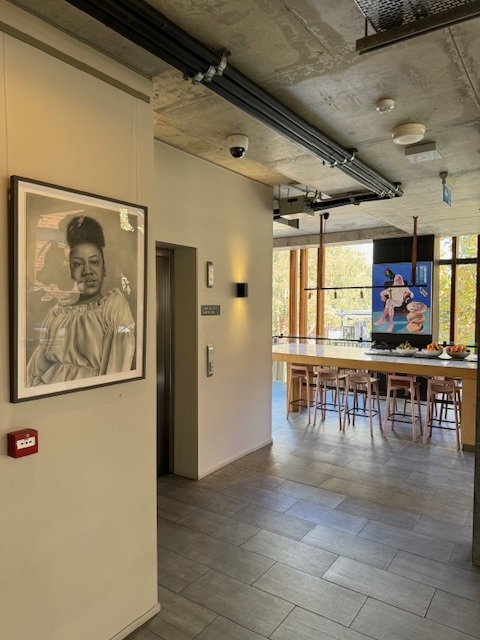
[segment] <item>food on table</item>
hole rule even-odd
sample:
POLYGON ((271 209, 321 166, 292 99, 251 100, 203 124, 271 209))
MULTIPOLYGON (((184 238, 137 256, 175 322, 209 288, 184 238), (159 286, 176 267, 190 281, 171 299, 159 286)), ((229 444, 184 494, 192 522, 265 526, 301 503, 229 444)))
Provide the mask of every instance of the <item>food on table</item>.
POLYGON ((441 347, 435 342, 431 342, 433 343, 428 344, 426 348, 427 351, 440 351, 441 349, 441 347))
POLYGON ((411 350, 414 348, 407 340, 405 343, 401 343, 397 348, 397 349, 402 350, 411 350))
POLYGON ((467 353, 470 351, 465 347, 467 346, 460 344, 456 344, 458 345, 451 346, 447 348, 447 353, 451 354, 452 353, 467 353))

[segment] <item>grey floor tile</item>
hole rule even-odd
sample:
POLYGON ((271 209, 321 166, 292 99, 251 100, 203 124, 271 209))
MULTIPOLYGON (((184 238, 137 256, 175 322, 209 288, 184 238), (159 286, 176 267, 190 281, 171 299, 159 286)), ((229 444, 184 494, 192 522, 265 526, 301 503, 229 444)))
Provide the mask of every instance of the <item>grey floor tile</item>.
POLYGON ((426 618, 428 618, 444 625, 475 637, 480 638, 480 607, 478 603, 437 589, 426 618))
POLYGON ((475 572, 480 573, 480 566, 472 564, 472 545, 462 545, 456 544, 454 550, 451 555, 448 564, 462 569, 475 572))
POLYGON ((403 447, 401 451, 397 451, 392 453, 392 457, 401 459, 406 460, 410 460, 416 462, 420 465, 424 461, 426 457, 425 453, 425 449, 422 445, 421 447, 411 447, 409 448, 403 447))
POLYGON ((345 466, 348 469, 363 472, 397 483, 401 480, 408 477, 411 471, 393 468, 384 466, 384 460, 376 461, 371 461, 363 459, 355 458, 345 466))
POLYGON ((159 586, 158 598, 161 605, 161 611, 146 623, 145 627, 154 633, 166 640, 192 640, 216 618, 217 614, 195 603, 188 600, 179 594, 173 593, 168 589, 159 586))
POLYGON ((248 540, 241 548, 244 548, 305 572, 316 576, 321 577, 324 573, 337 558, 336 554, 296 541, 290 539, 274 533, 265 531, 260 531, 259 533, 248 540))
POLYGON ((285 514, 294 516, 315 524, 320 524, 335 529, 353 534, 359 533, 369 521, 365 518, 348 514, 318 505, 303 501, 298 501, 295 505, 288 510, 285 514))
POLYGON ((418 463, 415 461, 398 458, 394 457, 390 457, 384 464, 387 466, 414 471, 420 471, 424 474, 445 477, 449 471, 449 467, 440 465, 435 462, 426 462, 418 463))
POLYGON ((360 537, 390 546, 394 548, 409 551, 425 558, 429 558, 443 562, 447 562, 454 547, 453 543, 440 540, 418 533, 401 529, 384 524, 371 521, 359 534, 360 537))
POLYGON ((208 567, 184 557, 175 552, 158 547, 158 584, 178 593, 189 584, 208 571, 208 567))
POLYGON ((280 485, 285 480, 281 478, 274 477, 274 476, 247 470, 233 465, 229 465, 217 471, 213 475, 232 479, 236 481, 270 490, 280 485))
POLYGON ((410 480, 410 476, 406 479, 389 478, 375 475, 371 475, 364 480, 362 484, 376 487, 384 489, 389 489, 400 494, 408 496, 415 499, 420 498, 427 499, 431 499, 435 492, 435 488, 425 488, 425 486, 419 483, 410 480))
POLYGON ((273 510, 284 512, 296 503, 298 499, 279 494, 275 492, 245 484, 236 484, 238 485, 224 491, 225 495, 240 499, 251 504, 255 504, 266 507, 273 510))
POLYGON ((324 579, 353 590, 357 592, 419 615, 424 616, 433 597, 435 589, 403 577, 394 575, 383 570, 346 558, 339 557, 324 575, 324 579))
POLYGON ((438 502, 457 506, 469 510, 473 509, 473 485, 470 492, 468 492, 457 489, 447 489, 443 487, 437 489, 433 498, 433 500, 438 502))
POLYGON ((472 529, 470 526, 462 525, 446 522, 426 516, 422 516, 414 528, 415 532, 421 533, 432 537, 437 538, 458 544, 468 545, 472 543, 472 529))
POLYGON ((287 496, 315 504, 317 504, 334 509, 344 500, 346 496, 339 493, 326 490, 322 488, 313 487, 303 484, 290 481, 287 480, 273 490, 287 496))
POLYGON ((266 473, 283 478, 285 480, 290 480, 312 486, 317 487, 328 478, 328 474, 319 472, 312 470, 307 470, 308 467, 304 469, 296 469, 280 464, 274 464, 267 469, 266 473))
POLYGON ((388 546, 360 538, 354 535, 332 529, 328 527, 318 525, 301 540, 306 543, 370 565, 384 569, 387 567, 395 555, 396 550, 388 546))
POLYGON ((260 635, 221 616, 217 616, 217 618, 201 633, 196 638, 196 640, 263 640, 266 636, 260 635))
POLYGON ((343 479, 333 477, 330 478, 321 485, 321 488, 364 499, 384 504, 391 498, 394 492, 391 490, 387 490, 369 485, 361 484, 343 479))
POLYGON ((221 515, 230 516, 246 505, 247 502, 225 496, 217 492, 197 487, 190 487, 186 490, 181 489, 171 496, 176 499, 196 507, 204 508, 221 515))
POLYGON ((244 627, 261 635, 269 636, 293 609, 293 605, 275 596, 211 570, 185 589, 182 595, 244 627))
POLYGON ((239 546, 244 542, 261 530, 257 527, 241 523, 228 517, 217 514, 207 510, 198 508, 176 522, 194 530, 203 533, 232 544, 239 546))
POLYGON ((201 533, 195 531, 176 522, 172 522, 159 517, 157 520, 158 524, 158 546, 169 549, 173 551, 177 551, 195 539, 200 537, 201 533))
POLYGON ((308 448, 300 448, 294 455, 307 461, 305 464, 311 464, 311 461, 324 462, 340 466, 345 466, 353 459, 351 455, 349 457, 342 452, 336 452, 335 447, 331 446, 319 450, 308 448))
POLYGON ((413 500, 408 496, 396 492, 387 502, 388 506, 408 510, 435 518, 446 522, 450 522, 458 524, 464 524, 468 514, 468 510, 448 504, 422 498, 418 496, 413 500))
POLYGON ((469 470, 462 470, 452 469, 447 473, 447 478, 453 482, 463 483, 467 486, 472 485, 473 481, 474 473, 473 468, 469 470))
POLYGON ((296 569, 282 565, 277 563, 254 584, 261 589, 287 601, 339 623, 347 626, 351 624, 366 599, 365 597, 348 589, 333 584, 322 579, 302 572, 296 569))
POLYGON ((267 571, 274 563, 274 561, 243 548, 238 547, 208 536, 202 536, 183 548, 181 554, 192 560, 245 583, 251 584, 267 571))
POLYGON ((161 495, 157 495, 157 512, 160 517, 174 522, 187 515, 196 509, 196 507, 191 506, 177 500, 167 497, 161 495))
POLYGON ((166 638, 153 633, 144 627, 141 627, 128 636, 126 640, 160 640, 167 640, 166 638))
POLYGON ((195 486, 204 489, 221 493, 226 489, 230 488, 238 484, 238 479, 230 478, 211 474, 198 481, 195 486))
POLYGON ((352 628, 376 640, 471 640, 471 636, 455 631, 435 622, 375 600, 369 599, 353 623, 352 628))
POLYGON ((273 462, 264 458, 256 456, 257 457, 249 457, 247 456, 236 461, 232 464, 241 468, 255 471, 259 472, 263 472, 275 462, 273 462))
POLYGON ((473 510, 468 513, 465 524, 468 526, 473 527, 473 510))
POLYGON ((468 599, 480 602, 480 574, 472 571, 468 571, 405 552, 399 552, 394 559, 388 568, 388 571, 411 579, 468 599))
POLYGON ((300 608, 299 606, 294 609, 271 636, 272 640, 369 640, 366 636, 326 618, 300 608))
POLYGON ((165 475, 158 478, 157 483, 157 492, 163 495, 165 491, 168 491, 180 488, 186 488, 190 485, 196 484, 196 481, 191 479, 176 475, 165 475))
POLYGON ((233 515, 234 519, 291 538, 299 540, 315 526, 314 524, 288 514, 280 513, 267 508, 255 505, 248 505, 233 515))
POLYGON ((353 497, 349 497, 337 506, 336 510, 341 511, 393 526, 408 530, 412 530, 420 518, 419 514, 412 513, 405 510, 392 508, 385 505, 374 502, 353 497))
POLYGON ((332 464, 325 462, 313 462, 304 470, 324 476, 329 476, 360 483, 370 475, 370 472, 361 471, 342 466, 332 464))
POLYGON ((254 454, 256 458, 269 462, 269 466, 277 463, 285 465, 285 466, 299 469, 303 468, 310 464, 310 460, 304 458, 304 457, 297 455, 297 451, 295 454, 288 454, 275 451, 270 451, 266 453, 254 454))

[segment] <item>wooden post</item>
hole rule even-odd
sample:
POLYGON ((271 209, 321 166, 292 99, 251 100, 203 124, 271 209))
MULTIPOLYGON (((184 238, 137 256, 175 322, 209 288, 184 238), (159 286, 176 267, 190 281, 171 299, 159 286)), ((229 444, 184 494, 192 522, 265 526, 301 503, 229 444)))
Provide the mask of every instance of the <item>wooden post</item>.
MULTIPOLYGON (((475 463, 474 486, 473 528, 472 561, 475 565, 480 565, 480 444, 480 405, 480 376, 477 375, 476 404, 476 416, 475 421, 476 425, 475 434, 475 463)), ((478 355, 478 347, 480 339, 480 295, 479 291, 480 287, 479 259, 480 253, 480 236, 477 236, 477 285, 476 308, 476 326, 475 333, 478 355)))
MULTIPOLYGON (((305 290, 308 280, 308 249, 300 249, 300 281, 299 288, 300 288, 299 295, 299 336, 307 336, 307 293, 305 290)), ((302 339, 299 341, 305 343, 307 339, 302 339)))
POLYGON ((452 250, 451 273, 450 307, 450 329, 449 338, 450 342, 455 342, 456 329, 457 315, 456 311, 457 301, 457 269, 458 247, 457 237, 452 237, 452 250))
POLYGON ((289 335, 296 335, 297 333, 298 296, 298 250, 292 250, 290 253, 290 271, 289 294, 289 335))
POLYGON ((316 318, 316 333, 317 337, 324 337, 325 327, 324 300, 324 291, 321 289, 324 285, 325 261, 324 260, 324 248, 322 243, 318 249, 317 260, 317 281, 316 318))

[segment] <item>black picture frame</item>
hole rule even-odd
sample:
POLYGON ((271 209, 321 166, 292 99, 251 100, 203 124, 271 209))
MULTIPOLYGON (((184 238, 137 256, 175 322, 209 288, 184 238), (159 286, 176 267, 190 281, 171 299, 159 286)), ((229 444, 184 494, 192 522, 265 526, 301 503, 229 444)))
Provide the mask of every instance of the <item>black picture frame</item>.
POLYGON ((14 403, 131 381, 145 378, 147 253, 147 207, 82 191, 11 175, 9 198, 10 232, 10 319, 11 323, 10 376, 10 400, 14 403))

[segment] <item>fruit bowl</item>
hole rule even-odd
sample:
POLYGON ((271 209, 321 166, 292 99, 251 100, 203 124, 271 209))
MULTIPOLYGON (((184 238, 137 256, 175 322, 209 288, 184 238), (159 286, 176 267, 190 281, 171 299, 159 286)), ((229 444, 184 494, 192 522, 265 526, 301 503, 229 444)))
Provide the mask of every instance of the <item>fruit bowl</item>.
POLYGON ((442 354, 443 350, 441 349, 437 350, 424 348, 424 349, 421 350, 422 354, 426 357, 437 357, 442 354))
POLYGON ((462 360, 466 358, 470 353, 470 351, 469 350, 463 351, 449 351, 447 348, 447 353, 451 358, 456 359, 462 360))
POLYGON ((397 347, 395 351, 400 356, 411 356, 419 352, 416 348, 399 348, 397 347))

